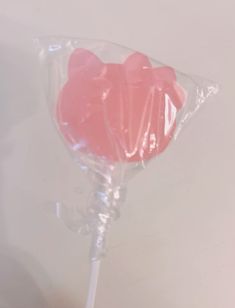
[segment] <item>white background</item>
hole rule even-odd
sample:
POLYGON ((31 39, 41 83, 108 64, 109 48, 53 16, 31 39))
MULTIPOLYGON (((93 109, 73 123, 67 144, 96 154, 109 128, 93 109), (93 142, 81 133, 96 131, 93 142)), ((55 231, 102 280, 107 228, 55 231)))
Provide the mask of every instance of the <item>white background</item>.
POLYGON ((88 261, 89 238, 80 237, 66 229, 62 223, 46 213, 44 209, 51 200, 86 203, 89 184, 74 164, 58 138, 52 125, 41 89, 37 58, 31 40, 34 35, 55 34, 106 39, 141 51, 184 72, 204 76, 221 84, 221 91, 214 102, 206 105, 191 122, 165 155, 158 159, 131 181, 126 205, 122 211, 122 217, 113 227, 109 239, 109 253, 103 263, 96 308, 135 308, 235 308, 235 239, 234 174, 235 140, 234 136, 235 98, 235 30, 234 5, 232 0, 217 1, 207 0, 190 1, 150 0, 142 1, 126 0, 74 1, 36 0, 6 1, 0 0, 0 159, 0 308, 84 308, 88 278, 88 261))

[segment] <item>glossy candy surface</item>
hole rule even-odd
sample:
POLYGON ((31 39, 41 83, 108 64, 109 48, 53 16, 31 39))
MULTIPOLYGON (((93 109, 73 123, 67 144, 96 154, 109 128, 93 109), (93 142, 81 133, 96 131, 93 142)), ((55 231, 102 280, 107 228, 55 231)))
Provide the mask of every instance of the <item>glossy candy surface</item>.
POLYGON ((140 53, 132 53, 122 64, 104 63, 93 53, 85 49, 76 49, 70 57, 68 67, 68 79, 61 91, 57 102, 56 115, 59 128, 68 145, 75 151, 81 151, 101 157, 113 162, 138 162, 144 160, 148 160, 164 151, 172 138, 176 127, 176 119, 177 113, 183 105, 185 100, 185 93, 181 86, 177 83, 175 71, 170 67, 152 67, 148 57, 140 53))

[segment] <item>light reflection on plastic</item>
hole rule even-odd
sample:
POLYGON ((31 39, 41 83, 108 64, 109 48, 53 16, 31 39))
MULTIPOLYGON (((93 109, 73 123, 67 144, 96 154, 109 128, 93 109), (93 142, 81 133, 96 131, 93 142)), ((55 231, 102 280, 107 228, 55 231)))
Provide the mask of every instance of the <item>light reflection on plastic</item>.
POLYGON ((76 143, 72 145, 72 149, 75 151, 79 150, 79 149, 87 147, 86 146, 86 142, 83 140, 82 140, 78 143, 76 143))
POLYGON ((150 151, 154 150, 156 148, 157 142, 156 136, 153 132, 151 135, 150 133, 150 151))
POLYGON ((48 49, 50 51, 48 52, 53 52, 62 48, 61 47, 60 45, 50 45, 48 49))
POLYGON ((164 117, 165 121, 164 130, 164 134, 167 135, 171 129, 173 125, 176 118, 176 114, 177 110, 173 103, 168 95, 169 94, 165 94, 165 113, 164 117))

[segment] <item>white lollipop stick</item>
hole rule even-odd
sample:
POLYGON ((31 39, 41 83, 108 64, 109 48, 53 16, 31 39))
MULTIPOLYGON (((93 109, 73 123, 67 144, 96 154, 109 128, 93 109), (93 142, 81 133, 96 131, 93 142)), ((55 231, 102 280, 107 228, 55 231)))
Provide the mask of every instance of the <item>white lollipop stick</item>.
POLYGON ((95 306, 96 293, 97 289, 99 274, 100 270, 101 260, 91 261, 90 277, 89 286, 88 296, 87 299, 86 308, 94 308, 95 306))

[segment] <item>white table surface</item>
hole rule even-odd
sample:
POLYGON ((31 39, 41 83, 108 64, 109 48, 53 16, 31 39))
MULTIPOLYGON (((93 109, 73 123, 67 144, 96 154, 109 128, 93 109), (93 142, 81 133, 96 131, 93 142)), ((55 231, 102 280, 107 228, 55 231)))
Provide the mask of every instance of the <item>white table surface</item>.
POLYGON ((235 208, 234 204, 235 144, 234 132, 235 102, 235 37, 234 0, 217 1, 213 0, 183 1, 157 0, 138 1, 126 0, 74 1, 36 0, 2 1, 0 7, 0 163, 0 308, 83 308, 87 290, 89 238, 79 236, 67 230, 62 223, 46 213, 44 209, 51 200, 86 203, 89 184, 74 164, 58 138, 52 125, 41 89, 37 58, 31 40, 36 35, 53 34, 106 39, 144 52, 185 72, 204 76, 221 84, 221 90, 215 101, 205 106, 184 130, 177 142, 170 147, 169 151, 131 181, 126 205, 122 210, 122 217, 113 227, 109 237, 109 253, 103 263, 98 292, 96 308, 143 308, 235 308, 235 208), (67 181, 61 180, 62 175, 67 181))

